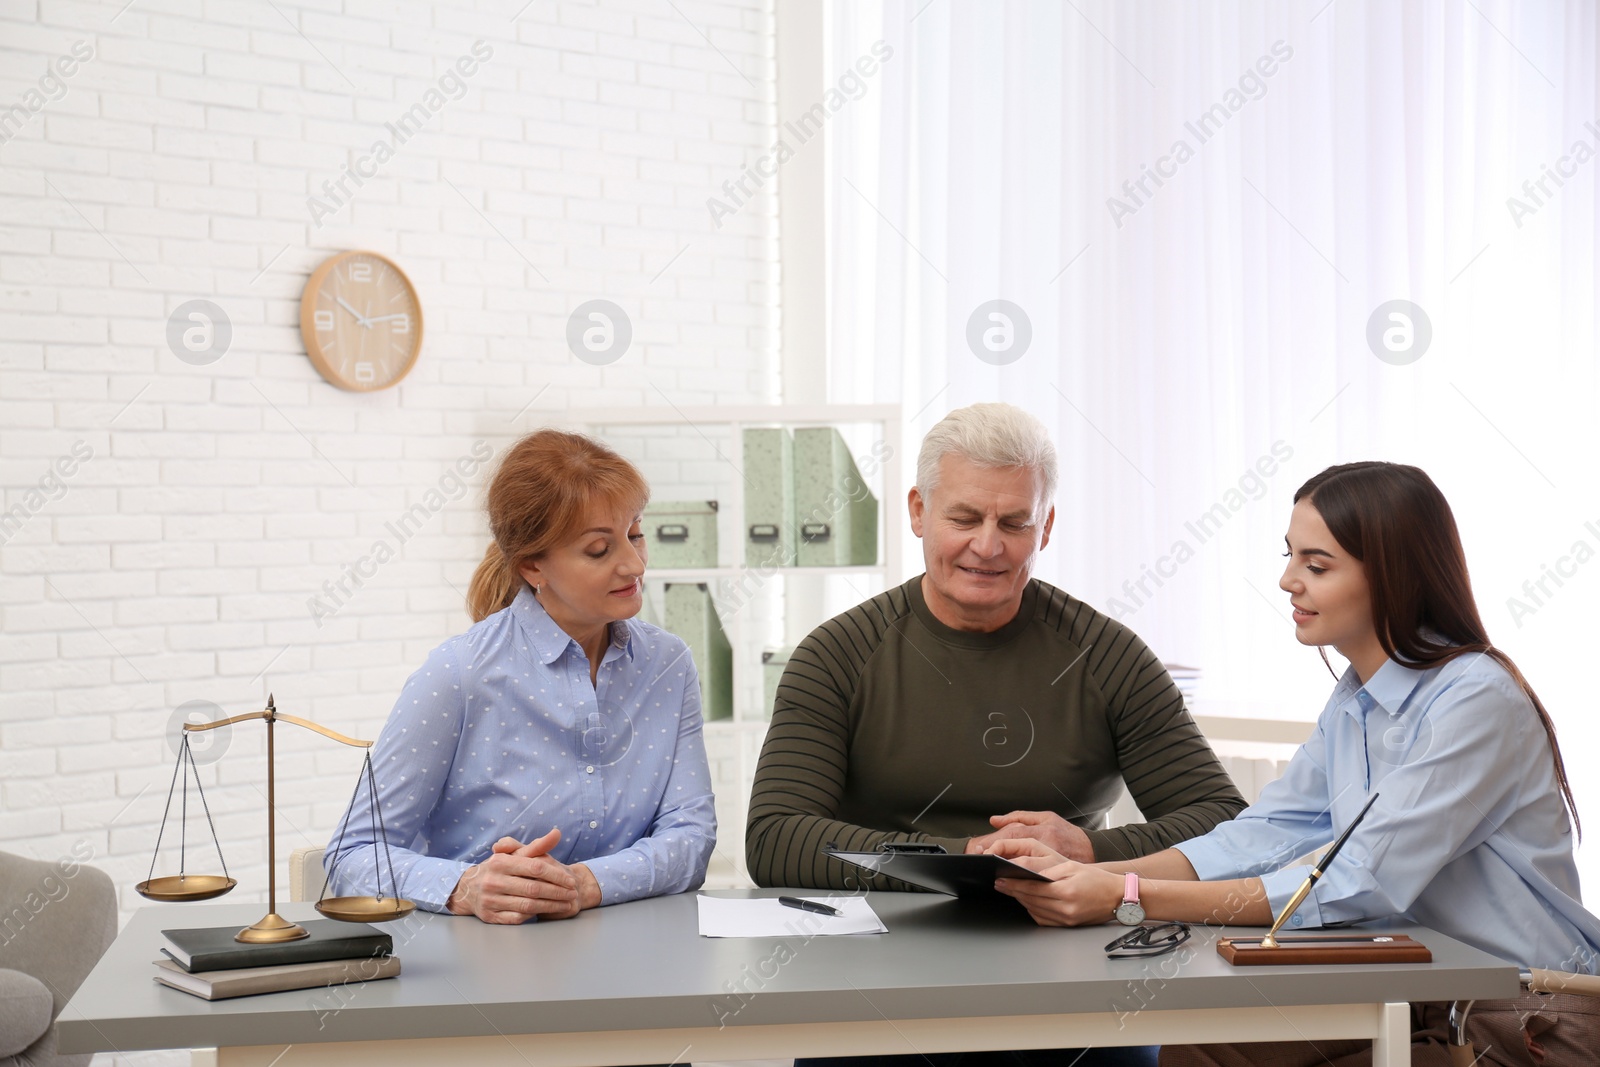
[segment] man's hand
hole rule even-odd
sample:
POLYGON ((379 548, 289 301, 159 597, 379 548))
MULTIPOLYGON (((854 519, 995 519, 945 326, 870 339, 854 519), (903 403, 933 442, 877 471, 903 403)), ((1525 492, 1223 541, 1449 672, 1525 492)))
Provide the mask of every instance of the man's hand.
POLYGON ((995 888, 1019 901, 1040 926, 1074 926, 1103 923, 1114 917, 1115 908, 1121 903, 1124 881, 1122 877, 1087 864, 1070 861, 1038 871, 1052 881, 1044 882, 1021 879, 996 879, 995 888))
POLYGON ((567 866, 547 856, 561 839, 558 828, 524 845, 509 836, 495 843, 492 853, 485 861, 465 870, 446 904, 452 914, 472 914, 489 923, 519 924, 533 917, 544 919, 570 918, 600 902, 599 887, 590 870, 582 864, 567 866))
POLYGON ((1036 840, 1067 859, 1083 863, 1094 863, 1093 847, 1084 831, 1053 812, 1025 811, 1014 811, 1004 815, 992 817, 990 821, 997 830, 993 833, 969 839, 965 850, 968 854, 988 852, 995 843, 1002 840, 1028 838, 1036 840))

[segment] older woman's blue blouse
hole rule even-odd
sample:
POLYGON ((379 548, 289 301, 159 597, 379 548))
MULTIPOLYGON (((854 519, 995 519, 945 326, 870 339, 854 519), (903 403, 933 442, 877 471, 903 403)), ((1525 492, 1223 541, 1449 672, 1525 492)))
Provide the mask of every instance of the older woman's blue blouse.
MULTIPOLYGON (((602 905, 687 890, 701 885, 715 841, 714 801, 705 749, 697 673, 686 645, 674 635, 636 619, 616 623, 593 685, 586 656, 525 587, 512 604, 437 647, 407 682, 372 753, 398 894, 425 909, 442 911, 463 870, 489 856, 494 842, 507 835, 525 843, 559 826, 563 838, 550 855, 564 864, 585 863, 600 885, 602 905)), ((389 869, 373 849, 373 814, 364 790, 350 809, 341 847, 337 831, 329 843, 330 893, 360 895, 390 892, 389 869)))

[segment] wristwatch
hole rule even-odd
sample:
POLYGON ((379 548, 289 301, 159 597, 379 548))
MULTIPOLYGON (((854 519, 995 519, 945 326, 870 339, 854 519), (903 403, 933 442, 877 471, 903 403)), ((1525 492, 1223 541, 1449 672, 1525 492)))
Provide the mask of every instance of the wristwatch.
POLYGON ((1125 875, 1124 899, 1115 911, 1115 919, 1125 926, 1136 926, 1143 922, 1146 916, 1139 899, 1139 879, 1137 874, 1130 872, 1125 875))

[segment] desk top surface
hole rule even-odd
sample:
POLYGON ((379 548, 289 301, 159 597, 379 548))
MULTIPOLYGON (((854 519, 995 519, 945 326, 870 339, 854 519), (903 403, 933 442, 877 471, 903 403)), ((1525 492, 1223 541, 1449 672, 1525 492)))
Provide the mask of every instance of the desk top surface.
MULTIPOLYGON (((1192 940, 1173 953, 1149 960, 1107 960, 1103 945, 1123 929, 1115 925, 1072 930, 1038 928, 1018 906, 978 906, 931 894, 872 893, 870 901, 890 932, 878 935, 808 937, 804 914, 797 912, 794 937, 719 940, 698 936, 696 894, 688 893, 598 909, 566 921, 495 927, 474 919, 421 912, 382 927, 391 933, 404 970, 398 979, 207 1002, 154 982, 162 928, 250 925, 266 910, 262 904, 157 905, 139 910, 59 1017, 61 1053, 100 1051, 558 1032, 1063 1013, 1501 998, 1518 992, 1517 969, 1429 929, 1397 925, 1433 950, 1432 964, 1232 968, 1214 950, 1217 931, 1196 927, 1192 940)), ((294 922, 318 917, 309 904, 286 904, 279 911, 294 922)), ((717 892, 719 896, 778 895, 775 889, 717 892)))

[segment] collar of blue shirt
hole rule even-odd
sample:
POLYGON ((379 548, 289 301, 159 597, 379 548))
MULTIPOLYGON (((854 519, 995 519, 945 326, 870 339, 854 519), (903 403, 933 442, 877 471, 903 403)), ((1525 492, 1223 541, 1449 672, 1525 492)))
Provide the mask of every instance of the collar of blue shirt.
MULTIPOLYGON (((557 625, 542 604, 535 597, 531 588, 524 585, 509 609, 533 647, 541 663, 551 665, 572 647, 582 651, 575 639, 557 625)), ((626 655, 633 655, 631 620, 615 621, 611 627, 611 644, 626 655)))
POLYGON ((1361 683, 1353 667, 1348 667, 1339 684, 1341 709, 1359 721, 1365 717, 1367 701, 1360 699, 1363 691, 1372 703, 1382 708, 1393 718, 1399 716, 1405 703, 1427 673, 1427 669, 1408 668, 1391 659, 1386 661, 1365 685, 1361 683))
MULTIPOLYGON (((1468 662, 1478 657, 1471 655, 1460 657, 1448 664, 1436 667, 1408 667, 1392 659, 1386 661, 1363 686, 1353 667, 1347 668, 1339 683, 1340 705, 1348 714, 1360 721, 1365 713, 1360 695, 1364 691, 1369 701, 1385 710, 1391 718, 1398 718, 1411 695, 1424 680, 1449 667, 1457 671, 1464 670, 1468 662)), ((1429 630, 1429 636, 1440 642, 1444 639, 1429 630)))

